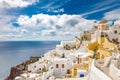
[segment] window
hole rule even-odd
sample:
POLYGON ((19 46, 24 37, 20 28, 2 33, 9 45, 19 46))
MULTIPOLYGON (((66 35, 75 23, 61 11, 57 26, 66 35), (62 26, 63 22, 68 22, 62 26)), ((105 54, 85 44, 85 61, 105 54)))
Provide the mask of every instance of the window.
POLYGON ((112 42, 115 42, 117 40, 113 39, 112 38, 112 42))
POLYGON ((80 77, 84 77, 84 74, 80 74, 80 77))
POLYGON ((62 64, 62 68, 64 68, 64 64, 62 64))
POLYGON ((38 69, 41 70, 41 68, 38 69))
POLYGON ((58 66, 60 65, 56 64, 56 68, 60 67, 58 66))
POLYGON ((101 33, 101 37, 104 37, 104 33, 102 31, 101 33))
POLYGON ((67 73, 68 74, 70 74, 70 70, 68 68, 67 73))
POLYGON ((117 34, 117 30, 115 30, 114 33, 117 34))
POLYGON ((108 37, 107 33, 106 35, 105 33, 105 37, 108 37))

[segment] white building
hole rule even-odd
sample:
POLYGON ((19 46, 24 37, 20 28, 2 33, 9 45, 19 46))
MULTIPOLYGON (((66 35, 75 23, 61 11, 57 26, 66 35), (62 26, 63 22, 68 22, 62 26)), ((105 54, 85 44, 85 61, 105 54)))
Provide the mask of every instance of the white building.
POLYGON ((53 74, 55 77, 59 77, 63 78, 68 72, 70 72, 72 66, 72 62, 68 59, 64 58, 55 58, 53 64, 53 74))
POLYGON ((102 36, 107 37, 110 39, 108 40, 115 42, 113 41, 118 41, 119 44, 120 42, 120 20, 118 20, 114 22, 114 25, 109 28, 106 26, 109 24, 105 23, 104 24, 102 23, 98 23, 97 27, 99 28, 93 33, 95 34, 92 34, 92 39, 93 41, 97 39, 102 35, 102 36), (108 28, 108 29, 107 30, 107 28, 108 28))
POLYGON ((33 73, 38 72, 43 72, 44 67, 47 71, 52 64, 53 64, 51 61, 45 60, 41 58, 36 62, 32 63, 28 65, 28 68, 27 68, 29 72, 35 72, 33 73))
POLYGON ((120 42, 120 20, 116 20, 118 21, 115 21, 114 25, 111 27, 108 34, 109 38, 111 41, 118 40, 119 44, 120 42))
POLYGON ((38 61, 34 63, 28 65, 28 71, 31 72, 42 72, 43 67, 44 69, 44 64, 43 66, 42 62, 38 61))
POLYGON ((83 61, 87 61, 88 57, 92 55, 91 54, 86 52, 77 52, 75 53, 71 53, 70 56, 70 60, 75 63, 79 64, 83 62, 83 61))
POLYGON ((108 25, 109 25, 106 20, 104 20, 100 21, 97 25, 96 23, 97 29, 98 30, 95 30, 94 34, 91 35, 92 39, 92 41, 96 40, 100 37, 102 36, 107 37, 108 32, 109 30, 108 25))
POLYGON ((56 45, 56 48, 62 50, 63 50, 66 45, 70 48, 72 48, 76 46, 75 43, 75 41, 61 41, 60 45, 56 45))
POLYGON ((20 75, 15 78, 15 80, 41 80, 42 78, 41 79, 41 74, 33 73, 24 73, 20 75))

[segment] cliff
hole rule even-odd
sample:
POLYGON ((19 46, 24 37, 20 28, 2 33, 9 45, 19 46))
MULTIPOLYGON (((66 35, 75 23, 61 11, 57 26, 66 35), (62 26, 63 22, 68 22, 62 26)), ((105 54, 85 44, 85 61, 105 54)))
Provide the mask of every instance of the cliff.
POLYGON ((4 80, 14 80, 15 77, 21 74, 22 74, 22 73, 27 71, 27 66, 30 64, 35 62, 39 60, 40 57, 30 57, 30 59, 16 66, 11 68, 9 76, 4 80))

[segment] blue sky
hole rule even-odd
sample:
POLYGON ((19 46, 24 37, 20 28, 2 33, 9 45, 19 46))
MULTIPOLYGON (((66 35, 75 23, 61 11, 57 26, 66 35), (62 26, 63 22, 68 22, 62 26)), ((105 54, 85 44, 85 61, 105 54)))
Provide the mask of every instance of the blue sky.
POLYGON ((0 23, 1 27, 0 32, 0 40, 71 40, 75 37, 73 36, 79 36, 79 34, 85 30, 87 30, 91 29, 91 28, 94 23, 94 21, 97 21, 102 19, 111 20, 109 21, 119 19, 120 13, 120 0, 0 0, 0 23))

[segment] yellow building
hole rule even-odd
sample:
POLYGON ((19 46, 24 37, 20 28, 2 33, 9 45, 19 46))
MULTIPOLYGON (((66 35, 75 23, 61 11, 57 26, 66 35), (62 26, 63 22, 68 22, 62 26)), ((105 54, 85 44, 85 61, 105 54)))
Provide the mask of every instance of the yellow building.
POLYGON ((107 38, 103 37, 100 37, 99 39, 93 42, 88 43, 87 47, 87 51, 92 54, 92 56, 96 55, 95 58, 98 59, 105 59, 103 58, 107 57, 111 56, 113 52, 117 52, 118 50, 117 45, 114 44, 108 41, 107 38))
POLYGON ((72 69, 72 73, 71 74, 67 74, 66 77, 75 77, 77 74, 78 69, 79 70, 83 70, 87 71, 89 68, 89 64, 85 63, 80 63, 82 64, 77 64, 73 65, 72 69))

